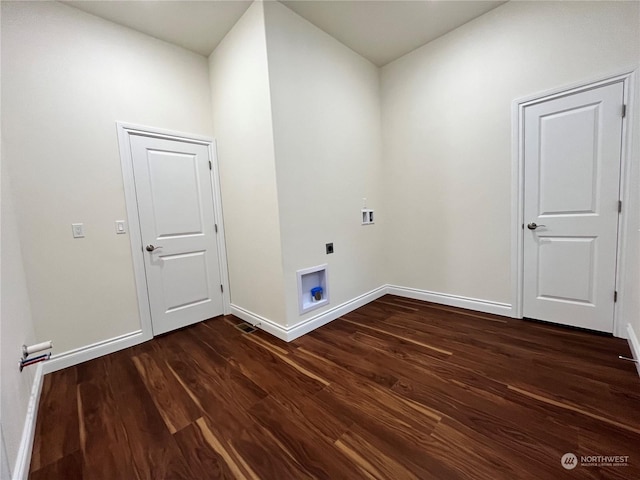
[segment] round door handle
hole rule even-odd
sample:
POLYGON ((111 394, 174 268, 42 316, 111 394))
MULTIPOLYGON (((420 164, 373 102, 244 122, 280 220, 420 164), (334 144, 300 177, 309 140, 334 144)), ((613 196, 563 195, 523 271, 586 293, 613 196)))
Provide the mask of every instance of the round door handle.
POLYGON ((155 246, 151 244, 150 244, 146 246, 146 250, 149 252, 153 252, 154 250, 162 248, 161 246, 155 246))
POLYGON ((537 229, 539 227, 546 227, 546 225, 539 225, 534 222, 532 222, 527 225, 527 227, 528 229, 533 230, 537 229))

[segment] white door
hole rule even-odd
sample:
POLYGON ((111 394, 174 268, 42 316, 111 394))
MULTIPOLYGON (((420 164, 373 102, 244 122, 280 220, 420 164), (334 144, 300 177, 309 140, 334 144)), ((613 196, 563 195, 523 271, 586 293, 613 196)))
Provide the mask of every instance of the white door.
POLYGON ((209 149, 203 144, 138 135, 131 135, 130 139, 137 201, 148 292, 154 336, 169 331, 222 314, 223 308, 211 177, 209 149))
POLYGON ((606 332, 613 332, 614 296, 615 287, 623 104, 623 86, 621 82, 533 104, 524 108, 524 275, 523 312, 525 317, 606 332))

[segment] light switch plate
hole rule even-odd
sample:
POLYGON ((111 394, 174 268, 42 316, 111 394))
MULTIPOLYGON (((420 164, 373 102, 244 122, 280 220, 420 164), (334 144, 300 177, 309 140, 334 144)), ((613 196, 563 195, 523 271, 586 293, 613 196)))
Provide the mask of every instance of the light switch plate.
POLYGON ((84 228, 84 224, 82 223, 76 223, 72 224, 72 229, 73 237, 76 238, 83 238, 85 237, 84 228))
POLYGON ((124 220, 119 220, 115 222, 116 232, 116 234, 124 234, 126 233, 126 229, 125 222, 124 220))

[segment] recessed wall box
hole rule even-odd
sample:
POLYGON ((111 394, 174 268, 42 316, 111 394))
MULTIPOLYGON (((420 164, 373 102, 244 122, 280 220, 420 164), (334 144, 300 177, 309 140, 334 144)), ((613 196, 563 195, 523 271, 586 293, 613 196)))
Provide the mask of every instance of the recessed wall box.
POLYGON ((302 314, 320 307, 329 304, 328 275, 328 264, 318 266, 300 270, 297 271, 298 292, 299 300, 299 313, 302 314))

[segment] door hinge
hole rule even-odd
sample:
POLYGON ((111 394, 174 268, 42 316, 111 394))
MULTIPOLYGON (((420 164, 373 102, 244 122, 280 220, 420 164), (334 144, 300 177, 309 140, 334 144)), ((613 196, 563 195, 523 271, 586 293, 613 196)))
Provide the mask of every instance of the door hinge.
POLYGON ((616 291, 614 291, 614 303, 617 302, 618 292, 616 291))
POLYGON ((215 224, 214 223, 215 233, 218 233, 218 226, 219 225, 215 224))
POLYGON ((212 170, 212 163, 209 159, 209 163, 208 161, 209 165, 209 169, 212 170))
POLYGON ((223 286, 221 283, 220 288, 220 289, 223 294, 224 291, 223 286))
POLYGON ((626 117, 626 112, 627 108, 626 104, 623 104, 622 107, 622 116, 623 118, 626 117))
POLYGON ((618 205, 618 213, 621 213, 622 211, 622 202, 623 201, 619 200, 618 205))

